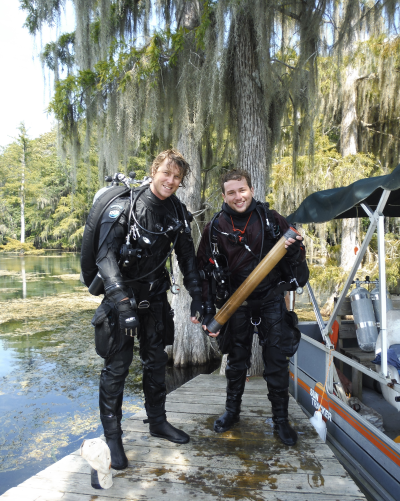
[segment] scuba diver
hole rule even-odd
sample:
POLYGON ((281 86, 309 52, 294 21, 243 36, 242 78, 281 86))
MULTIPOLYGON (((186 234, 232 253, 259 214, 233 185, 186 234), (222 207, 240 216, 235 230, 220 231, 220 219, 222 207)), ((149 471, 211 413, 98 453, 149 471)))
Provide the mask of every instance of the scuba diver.
MULTIPOLYGON (((151 177, 138 188, 130 189, 129 182, 133 181, 122 174, 115 174, 113 186, 104 188, 97 194, 86 224, 82 247, 81 263, 83 279, 93 294, 104 293, 104 298, 94 317, 96 352, 106 360, 100 376, 99 398, 100 416, 106 440, 111 452, 112 469, 121 470, 127 467, 128 461, 123 448, 121 422, 124 385, 133 357, 134 336, 138 336, 143 370, 143 387, 147 417, 144 422, 149 423, 150 434, 180 444, 187 443, 190 438, 186 433, 172 426, 166 419, 165 406, 166 396, 165 371, 168 357, 164 347, 173 343, 174 337, 173 312, 167 300, 167 291, 171 285, 171 278, 165 266, 173 249, 184 277, 184 284, 191 296, 191 322, 198 323, 202 313, 201 284, 190 227, 191 214, 174 194, 189 173, 189 164, 178 151, 171 149, 158 154, 151 167, 151 177)), ((176 293, 179 289, 175 284, 172 275, 172 292, 176 293)))
MULTIPOLYGON (((268 397, 271 402, 274 424, 281 440, 286 445, 295 445, 298 435, 288 422, 289 382, 289 360, 297 350, 300 339, 300 332, 297 328, 297 315, 287 311, 284 298, 284 291, 300 289, 308 280, 308 269, 301 235, 285 240, 286 255, 261 282, 217 334, 208 332, 210 336, 216 337, 222 353, 228 354, 226 369, 227 387, 226 412, 213 423, 215 432, 220 433, 228 430, 239 421, 241 402, 250 363, 254 327, 257 327, 264 365, 263 376, 267 383, 268 397)), ((234 169, 221 176, 221 189, 224 202, 221 211, 215 215, 204 230, 197 254, 198 265, 203 277, 203 295, 204 307, 203 330, 206 326, 214 316, 216 312, 239 287, 280 238, 289 228, 287 221, 277 212, 269 209, 268 203, 260 203, 253 198, 254 191, 248 171, 234 169)))

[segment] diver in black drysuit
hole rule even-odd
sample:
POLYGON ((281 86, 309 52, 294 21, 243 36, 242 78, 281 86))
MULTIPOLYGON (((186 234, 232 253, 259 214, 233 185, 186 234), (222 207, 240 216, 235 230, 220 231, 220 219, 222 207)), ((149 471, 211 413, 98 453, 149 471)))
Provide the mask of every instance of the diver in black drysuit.
MULTIPOLYGON (((223 354, 228 354, 226 369, 227 387, 226 412, 214 422, 214 430, 219 433, 226 431, 239 421, 242 397, 250 364, 254 328, 256 324, 264 365, 264 378, 267 383, 272 409, 274 424, 284 445, 295 445, 298 436, 288 423, 289 381, 289 359, 296 351, 299 343, 300 333, 296 326, 297 318, 294 313, 287 311, 282 290, 289 290, 288 275, 292 268, 303 273, 303 281, 308 279, 308 268, 305 259, 305 250, 301 240, 287 241, 287 254, 261 282, 222 328, 217 340, 223 354)), ((208 280, 203 282, 203 299, 205 306, 204 328, 216 312, 214 305, 219 293, 217 284, 215 294, 211 290, 212 277, 216 270, 209 264, 217 261, 219 270, 223 270, 225 282, 230 282, 230 294, 234 293, 289 227, 287 222, 277 211, 270 211, 267 206, 253 199, 253 189, 244 177, 245 172, 234 170, 225 174, 227 181, 222 183, 225 202, 220 213, 205 227, 197 254, 199 269, 207 271, 208 280), (240 203, 241 213, 234 209, 240 203)))
POLYGON ((187 224, 188 214, 184 205, 174 196, 161 201, 147 186, 141 193, 136 201, 131 226, 138 222, 139 234, 150 239, 151 245, 143 253, 141 258, 133 258, 126 267, 120 268, 120 253, 126 240, 131 203, 129 197, 116 199, 106 210, 101 221, 99 235, 100 248, 97 253, 96 262, 105 287, 105 299, 113 308, 115 321, 119 324, 114 329, 116 338, 101 372, 99 397, 100 415, 106 439, 111 451, 113 469, 124 469, 127 465, 127 459, 123 450, 121 422, 124 384, 133 356, 134 336, 136 332, 140 342, 140 355, 143 367, 143 385, 145 404, 151 435, 167 439, 176 443, 187 443, 190 437, 182 431, 175 428, 166 421, 165 408, 166 395, 165 370, 168 358, 164 348, 173 343, 173 313, 167 300, 167 291, 170 286, 170 279, 164 265, 172 243, 176 242, 174 248, 184 279, 184 284, 192 298, 191 312, 192 317, 201 313, 201 282, 197 268, 193 243, 187 224), (158 233, 157 235, 145 232, 139 227, 158 233), (177 231, 172 230, 162 234, 172 225, 177 231), (177 219, 181 223, 177 229, 177 219))

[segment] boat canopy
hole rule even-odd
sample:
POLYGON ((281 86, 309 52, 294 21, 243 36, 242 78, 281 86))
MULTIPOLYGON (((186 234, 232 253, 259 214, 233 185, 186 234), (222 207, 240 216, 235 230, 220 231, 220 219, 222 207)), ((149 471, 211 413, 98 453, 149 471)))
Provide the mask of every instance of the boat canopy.
POLYGON ((297 210, 286 218, 291 223, 320 223, 335 219, 366 217, 368 215, 361 206, 361 203, 367 204, 374 212, 381 197, 383 190, 391 191, 387 202, 383 211, 383 215, 389 217, 400 217, 400 163, 389 175, 362 179, 357 181, 346 187, 337 188, 316 192, 308 196, 301 204, 297 210))

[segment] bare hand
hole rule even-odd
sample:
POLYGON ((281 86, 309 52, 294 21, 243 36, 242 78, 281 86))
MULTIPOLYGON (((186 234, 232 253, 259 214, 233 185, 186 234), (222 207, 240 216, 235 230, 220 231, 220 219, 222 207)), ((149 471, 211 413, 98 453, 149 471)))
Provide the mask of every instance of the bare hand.
POLYGON ((206 325, 202 325, 203 330, 207 332, 210 337, 217 337, 219 335, 220 331, 219 331, 215 333, 213 333, 209 332, 206 325))
POLYGON ((289 248, 287 247, 291 245, 297 240, 302 241, 303 239, 304 238, 300 235, 298 235, 297 237, 296 235, 296 240, 290 237, 285 241, 285 248, 289 248))
POLYGON ((200 324, 199 320, 195 317, 190 317, 191 322, 194 324, 200 324))

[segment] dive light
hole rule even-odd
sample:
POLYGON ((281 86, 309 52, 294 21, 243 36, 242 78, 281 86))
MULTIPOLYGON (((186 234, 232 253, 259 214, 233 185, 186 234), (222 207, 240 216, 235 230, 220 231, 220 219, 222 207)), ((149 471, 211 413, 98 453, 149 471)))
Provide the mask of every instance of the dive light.
POLYGON ((290 238, 295 238, 301 234, 292 227, 290 227, 258 265, 217 313, 207 326, 207 330, 211 333, 217 333, 239 307, 285 255, 287 251, 285 247, 285 241, 290 238))

